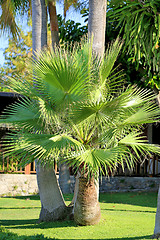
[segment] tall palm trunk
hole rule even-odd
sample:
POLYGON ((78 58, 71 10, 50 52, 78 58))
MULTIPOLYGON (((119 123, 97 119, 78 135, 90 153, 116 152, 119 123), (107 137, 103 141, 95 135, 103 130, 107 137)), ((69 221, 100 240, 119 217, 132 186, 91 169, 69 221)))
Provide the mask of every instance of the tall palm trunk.
MULTIPOLYGON (((100 220, 100 209, 98 200, 99 196, 99 181, 93 178, 89 182, 87 177, 80 176, 79 181, 78 191, 77 195, 76 200, 74 207, 74 218, 77 223, 81 225, 92 225, 98 223, 100 220)), ((91 38, 93 42, 93 51, 100 57, 104 54, 105 38, 106 16, 106 5, 107 1, 105 0, 89 0, 89 13, 88 28, 88 32, 89 38, 91 38)))
MULTIPOLYGON (((49 0, 48 3, 48 8, 50 19, 50 27, 51 31, 52 47, 54 49, 56 45, 57 47, 59 44, 59 38, 58 21, 56 7, 56 1, 54 0, 49 0)), ((67 165, 63 164, 61 164, 59 168, 59 182, 61 189, 63 193, 70 193, 70 178, 69 167, 67 165)))
POLYGON ((93 37, 93 50, 100 56, 102 56, 104 52, 105 46, 105 37, 106 19, 106 9, 107 1, 105 0, 89 0, 89 11, 88 28, 88 32, 89 38, 93 37))
POLYGON ((51 32, 52 44, 53 50, 56 44, 57 46, 59 43, 59 37, 58 33, 59 35, 58 24, 58 20, 56 10, 56 1, 54 0, 50 0, 48 3, 48 7, 50 19, 50 26, 51 32))
POLYGON ((47 8, 45 2, 45 0, 41 0, 41 5, 42 11, 41 16, 42 20, 41 27, 41 49, 42 49, 46 47, 47 47, 47 8))
MULTIPOLYGON (((41 203, 41 211, 39 219, 39 222, 46 221, 54 221, 59 219, 63 219, 67 216, 67 212, 69 208, 66 207, 61 191, 58 184, 55 172, 53 168, 45 167, 38 163, 36 164, 37 180, 41 203)), ((47 45, 47 20, 45 0, 32 0, 32 27, 33 49, 33 54, 34 54, 39 51, 45 46, 47 45)))
POLYGON ((40 51, 41 49, 41 39, 42 23, 42 13, 41 0, 32 0, 32 45, 33 53, 34 55, 36 51, 40 51))

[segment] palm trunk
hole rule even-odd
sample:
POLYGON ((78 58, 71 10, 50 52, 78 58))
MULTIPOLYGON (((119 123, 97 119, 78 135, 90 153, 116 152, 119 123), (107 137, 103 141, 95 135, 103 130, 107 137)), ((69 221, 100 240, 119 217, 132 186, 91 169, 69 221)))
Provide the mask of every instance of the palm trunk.
POLYGON ((54 0, 50 0, 48 3, 48 7, 50 19, 51 36, 52 40, 52 46, 54 50, 55 45, 58 45, 59 43, 59 37, 58 33, 59 35, 58 24, 58 20, 56 10, 56 1, 54 0))
POLYGON ((41 0, 32 0, 32 44, 33 54, 37 53, 36 52, 41 50, 41 38, 42 22, 42 13, 41 4, 41 0))
MULTIPOLYGON (((88 183, 88 178, 86 177, 82 177, 82 175, 79 179, 79 184, 77 198, 75 203, 74 212, 74 218, 77 223, 81 225, 90 225, 97 224, 100 220, 100 208, 98 200, 99 196, 99 181, 94 179, 93 177, 88 183)), ((91 40, 93 36, 93 51, 100 57, 102 57, 104 53, 105 39, 106 16, 106 5, 107 1, 105 0, 89 0, 89 10, 88 31, 88 35, 91 40)))
POLYGON ((45 167, 38 164, 36 168, 37 176, 38 188, 39 188, 41 204, 42 206, 40 215, 39 222, 48 221, 53 221, 65 219, 71 212, 73 208, 66 207, 57 179, 54 169, 48 166, 45 167))
POLYGON ((42 29, 41 34, 41 49, 45 48, 46 46, 47 48, 47 8, 45 2, 45 0, 41 0, 42 14, 42 20, 41 31, 42 29))
POLYGON ((100 206, 98 200, 98 196, 95 182, 94 178, 93 178, 88 181, 88 178, 86 177, 81 176, 79 179, 79 184, 77 198, 75 203, 74 212, 74 219, 78 224, 83 225, 92 225, 97 224, 100 220, 101 215, 100 210, 100 206))
POLYGON ((156 213, 155 226, 153 238, 157 238, 157 240, 160 236, 160 185, 159 188, 157 202, 157 209, 156 213))
MULTIPOLYGON (((67 208, 64 202, 64 200, 60 189, 57 180, 55 172, 53 168, 43 167, 38 163, 37 165, 36 163, 37 181, 38 183, 39 193, 41 201, 41 211, 39 219, 39 222, 44 221, 54 221, 60 219, 64 219, 68 214, 68 209, 70 212, 70 208, 67 208)), ((43 47, 47 45, 47 20, 45 0, 32 0, 32 26, 33 54, 35 54, 40 51, 43 47)))
POLYGON ((89 38, 92 38, 93 36, 93 49, 100 57, 103 55, 105 47, 105 37, 106 19, 106 7, 107 1, 105 0, 89 0, 89 11, 88 28, 88 32, 89 38))

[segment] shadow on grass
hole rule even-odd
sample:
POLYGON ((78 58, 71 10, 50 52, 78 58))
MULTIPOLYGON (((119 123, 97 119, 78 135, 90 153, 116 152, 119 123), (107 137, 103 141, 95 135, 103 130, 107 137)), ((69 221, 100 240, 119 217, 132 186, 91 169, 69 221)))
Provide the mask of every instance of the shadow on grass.
MULTIPOLYGON (((157 206, 157 192, 155 191, 153 192, 133 192, 115 193, 100 193, 100 203, 113 203, 124 204, 135 205, 145 207, 149 207, 156 208, 157 206)), ((6 198, 12 198, 22 200, 35 200, 39 201, 40 200, 39 195, 34 195, 30 196, 15 196, 3 197, 6 198)), ((64 195, 65 202, 66 201, 72 201, 73 195, 74 194, 67 194, 69 195, 64 195)))
MULTIPOLYGON (((3 225, 5 228, 7 232, 9 228, 10 229, 42 229, 57 228, 74 227, 78 227, 78 225, 73 221, 58 221, 53 223, 49 222, 47 223, 43 223, 37 224, 37 219, 31 219, 27 220, 2 220, 0 221, 0 225, 3 225)), ((144 236, 133 237, 115 238, 105 238, 105 236, 102 240, 135 240, 151 239, 151 235, 146 235, 144 236)), ((26 240, 30 240, 34 239, 41 240, 42 239, 41 238, 34 238, 34 236, 23 236, 26 237, 21 239, 26 240)), ((56 238, 47 238, 42 238, 43 239, 58 239, 56 238)), ((73 238, 71 239, 73 240, 77 240, 79 239, 73 238)), ((99 237, 99 239, 94 239, 96 240, 101 240, 99 237)), ((63 240, 69 240, 67 239, 60 239, 63 240)), ((81 238, 81 240, 86 240, 82 238, 81 238)), ((89 240, 93 240, 93 239, 86 239, 89 240)), ((3 239, 7 239, 9 238, 5 238, 3 239)), ((1 234, 0 236, 1 238, 1 234)), ((17 240, 17 237, 16 239, 17 240)), ((19 237, 18 239, 19 240, 19 237)))
POLYGON ((70 227, 74 227, 78 226, 75 222, 71 220, 51 222, 46 222, 38 223, 38 219, 29 219, 25 220, 0 220, 0 225, 4 226, 5 228, 14 229, 34 229, 41 229, 58 228, 70 227))
POLYGON ((26 209, 41 209, 41 207, 14 207, 16 208, 8 207, 2 207, 4 208, 0 207, 0 210, 9 210, 18 209, 16 210, 21 209, 19 210, 26 209))
POLYGON ((115 209, 101 209, 104 211, 109 211, 118 212, 116 211, 125 212, 129 212, 142 213, 154 213, 155 215, 156 211, 155 209, 155 211, 151 211, 143 210, 145 211, 141 210, 142 211, 138 210, 130 210, 126 209, 128 210, 123 209, 119 209, 113 208, 115 209))
MULTIPOLYGON (((1 198, 4 198, 14 199, 23 200, 40 200, 39 194, 35 194, 37 195, 33 195, 21 196, 7 196, 1 198)), ((73 195, 74 194, 65 194, 64 197, 65 201, 72 201, 73 195)))
POLYGON ((36 240, 44 240, 54 239, 56 238, 51 238, 43 237, 45 236, 41 234, 41 235, 26 236, 24 235, 19 236, 15 233, 13 233, 3 227, 0 227, 0 239, 9 240, 33 240, 33 239, 36 240))
POLYGON ((100 194, 100 203, 114 203, 121 204, 136 205, 138 206, 155 208, 157 207, 157 192, 155 191, 151 192, 133 192, 115 193, 106 193, 100 194))
MULTIPOLYGON (((42 234, 40 235, 24 236, 26 235, 18 236, 18 235, 11 232, 7 230, 4 231, 6 232, 0 232, 0 239, 6 239, 11 240, 9 239, 13 240, 11 239, 18 240, 53 240, 58 238, 50 238, 46 237, 43 235, 42 234)), ((145 235, 147 236, 130 237, 126 238, 113 238, 115 239, 111 238, 95 239, 96 240, 136 240, 151 239, 151 236, 149 235, 145 235)), ((73 239, 72 237, 72 240, 78 240, 80 239, 73 239)), ((68 240, 66 239, 60 239, 63 240, 68 240)), ((80 240, 85 240, 86 239, 82 239, 80 240)), ((90 240, 94 240, 92 239, 87 239, 90 240)))
POLYGON ((33 195, 21 196, 9 196, 1 197, 5 199, 5 198, 8 199, 6 198, 13 199, 25 200, 29 200, 27 199, 32 200, 40 200, 40 198, 38 194, 37 195, 33 195))

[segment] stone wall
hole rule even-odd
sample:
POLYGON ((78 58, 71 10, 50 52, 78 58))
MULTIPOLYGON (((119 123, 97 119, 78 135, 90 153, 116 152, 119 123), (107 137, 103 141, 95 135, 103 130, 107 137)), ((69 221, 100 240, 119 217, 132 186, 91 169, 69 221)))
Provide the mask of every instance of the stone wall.
POLYGON ((7 195, 29 195, 33 194, 38 193, 36 175, 32 175, 16 174, 0 174, 0 196, 7 195))
MULTIPOLYGON (((101 179, 100 182, 100 192, 115 192, 136 191, 154 191, 158 190, 158 187, 160 183, 160 178, 148 177, 111 177, 110 179, 103 177, 101 182, 101 179)), ((38 193, 36 175, 13 174, 12 174, 0 174, 0 196, 11 195, 30 195, 38 193)), ((71 192, 72 194, 74 190, 75 180, 73 176, 72 175, 70 181, 71 185, 70 188, 71 192)))
POLYGON ((100 192, 115 192, 136 191, 157 191, 160 183, 160 178, 152 177, 111 177, 110 179, 102 178, 102 181, 100 181, 100 192))

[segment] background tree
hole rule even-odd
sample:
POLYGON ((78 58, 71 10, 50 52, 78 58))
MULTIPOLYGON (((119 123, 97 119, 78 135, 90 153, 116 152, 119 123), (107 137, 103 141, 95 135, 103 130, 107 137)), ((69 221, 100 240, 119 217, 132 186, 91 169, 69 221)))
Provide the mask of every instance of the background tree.
MULTIPOLYGON (((49 166, 50 165, 44 165, 36 159, 36 168, 37 180, 39 192, 41 203, 41 210, 39 218, 39 222, 46 221, 53 221, 65 218, 68 212, 68 209, 65 204, 57 179, 55 171, 53 168, 53 165, 49 166)), ((45 0, 32 0, 32 45, 33 49, 34 61, 36 61, 36 59, 39 55, 39 52, 47 46, 47 16, 45 0)), ((34 89, 35 85, 33 84, 32 84, 34 89)), ((35 78, 34 81, 35 83, 35 78)))
POLYGON ((0 4, 2 11, 2 13, 0 19, 0 27, 1 33, 9 34, 7 35, 13 37, 13 39, 17 39, 20 35, 20 28, 16 22, 15 17, 17 15, 23 15, 27 13, 29 17, 31 13, 31 0, 27 1, 28 0, 0 0, 0 4))
MULTIPOLYGON (((27 73, 27 60, 32 54, 32 32, 30 31, 26 34, 21 30, 20 38, 19 41, 15 40, 12 38, 9 39, 9 43, 7 48, 5 49, 4 54, 5 61, 3 66, 0 69, 1 74, 1 78, 5 76, 13 76, 21 74, 22 75, 26 75, 27 73)), ((86 25, 82 27, 81 23, 76 23, 76 22, 72 20, 68 20, 64 23, 63 19, 61 15, 58 15, 59 37, 61 46, 65 46, 67 44, 70 46, 76 42, 80 42, 82 37, 86 34, 87 34, 88 28, 86 25)), ((49 27, 48 28, 48 47, 51 47, 51 41, 49 27)), ((2 82, 2 87, 1 91, 3 91, 3 84, 2 82)), ((8 91, 6 87, 4 91, 8 91)))

